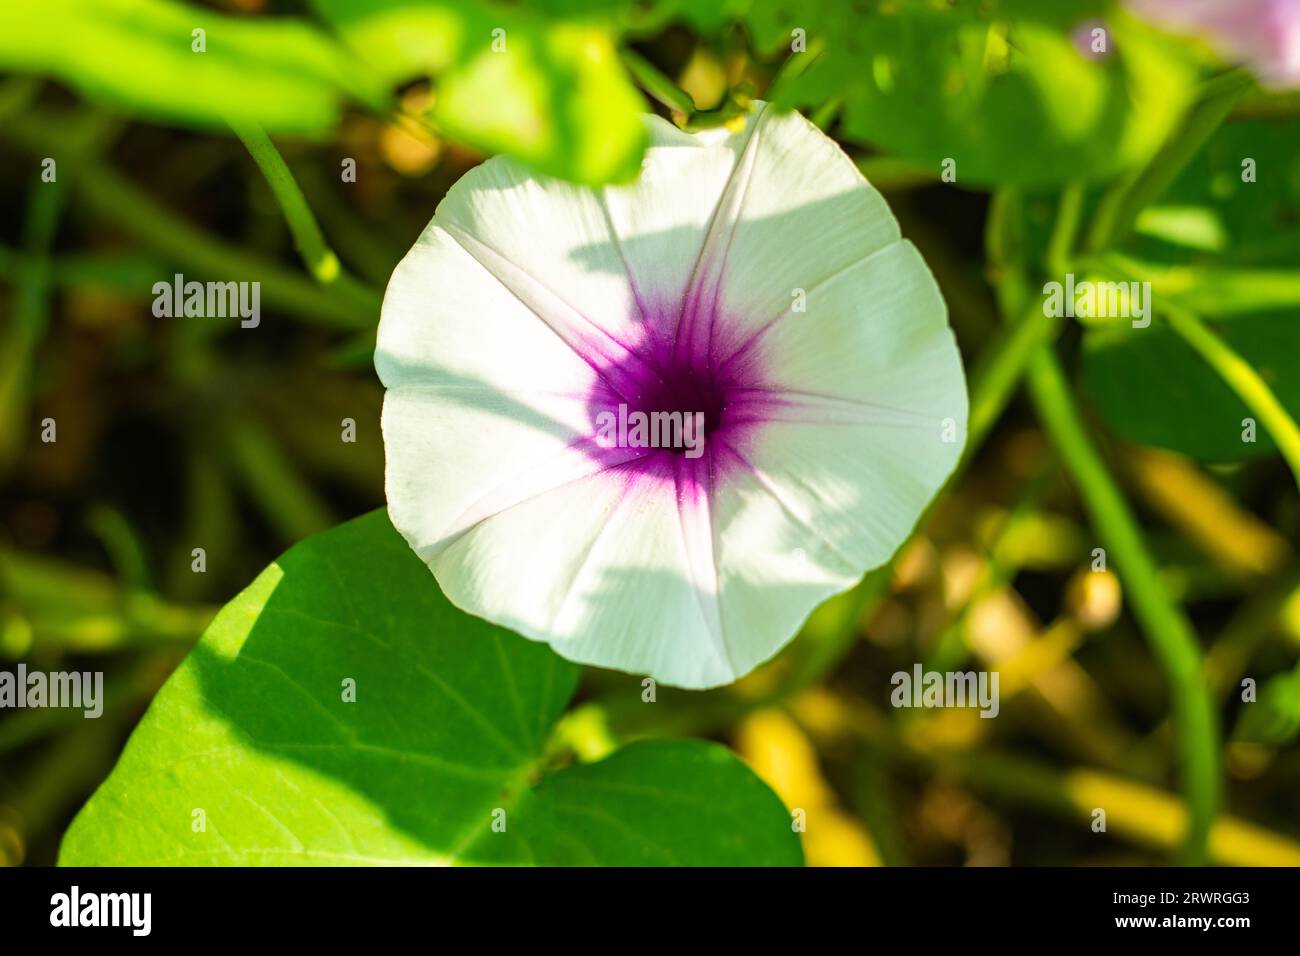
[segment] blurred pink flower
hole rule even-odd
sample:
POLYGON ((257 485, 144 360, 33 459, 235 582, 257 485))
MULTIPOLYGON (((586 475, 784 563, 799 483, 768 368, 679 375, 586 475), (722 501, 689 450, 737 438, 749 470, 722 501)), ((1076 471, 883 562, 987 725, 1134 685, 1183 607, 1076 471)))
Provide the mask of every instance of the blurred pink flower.
POLYGON ((1263 84, 1278 87, 1300 86, 1300 0, 1129 0, 1129 8, 1148 21, 1175 31, 1193 33, 1203 37, 1222 54, 1248 65, 1263 84))
POLYGON ((1071 32, 1071 41, 1080 54, 1089 59, 1098 61, 1107 59, 1111 53, 1111 38, 1105 22, 1101 19, 1093 18, 1079 23, 1071 32))

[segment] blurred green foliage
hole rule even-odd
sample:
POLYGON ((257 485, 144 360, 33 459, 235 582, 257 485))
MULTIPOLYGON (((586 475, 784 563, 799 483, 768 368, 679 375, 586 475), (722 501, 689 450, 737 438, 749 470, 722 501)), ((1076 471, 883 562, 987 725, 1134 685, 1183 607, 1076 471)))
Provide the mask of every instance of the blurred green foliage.
MULTIPOLYGON (((1131 241, 1109 258, 1117 274, 1141 273, 1152 285, 1153 293, 1206 316, 1222 319, 1217 329, 1229 346, 1259 371, 1294 417, 1300 417, 1300 280, 1295 264, 1300 258, 1300 124, 1246 119, 1220 127, 1164 194, 1138 218, 1131 241)), ((1274 452, 1277 446, 1265 429, 1252 444, 1240 441, 1241 430, 1251 411, 1182 339, 1168 327, 1135 330, 1116 324, 1088 330, 1085 372, 1090 391, 1105 419, 1127 438, 1176 450, 1206 461, 1229 461, 1274 452)))
POLYGON ((146 118, 212 129, 231 121, 257 124, 272 132, 327 134, 349 101, 378 111, 391 107, 397 86, 430 74, 439 77, 434 107, 419 118, 480 149, 510 153, 549 173, 585 182, 625 181, 639 171, 645 136, 638 118, 641 102, 622 70, 610 31, 598 24, 542 18, 512 5, 465 2, 314 0, 321 23, 304 18, 244 19, 167 0, 59 0, 34 7, 7 5, 0 13, 0 66, 60 78, 90 98, 146 118))
POLYGON ((833 98, 843 101, 842 135, 856 142, 876 146, 931 170, 947 159, 954 161, 959 179, 966 183, 1048 185, 1079 178, 1105 179, 1151 158, 1182 114, 1192 94, 1196 74, 1186 54, 1152 37, 1149 30, 1124 18, 1109 18, 1100 37, 1101 52, 1093 53, 1091 29, 1102 24, 1085 16, 1099 4, 961 3, 943 6, 921 2, 886 5, 892 12, 863 17, 851 3, 756 3, 749 18, 761 50, 788 46, 793 30, 802 30, 816 46, 811 65, 788 76, 774 91, 776 101, 805 108, 833 98))
MULTIPOLYGON (((1176 450, 1205 461, 1230 461, 1276 452, 1276 444, 1266 430, 1256 429, 1256 441, 1243 443, 1242 435, 1253 412, 1178 334, 1163 326, 1139 331, 1115 322, 1111 327, 1088 332, 1085 380, 1099 410, 1124 438, 1176 450)), ((1242 315, 1221 323, 1222 339, 1264 377, 1294 416, 1300 416, 1300 327, 1293 312, 1282 310, 1270 315, 1242 315)))
POLYGON ((745 682, 705 694, 666 692, 647 709, 632 678, 589 669, 551 742, 580 755, 666 732, 728 741, 794 805, 815 806, 832 827, 804 835, 809 862, 1150 863, 1175 858, 1237 863, 1300 862, 1300 670, 1300 508, 1293 452, 1300 398, 1300 101, 1256 88, 1193 42, 1160 34, 1109 0, 813 0, 544 0, 526 5, 465 0, 214 0, 53 0, 0 6, 0 144, 0 657, 37 666, 105 669, 109 702, 98 723, 51 711, 0 714, 0 860, 50 862, 77 806, 107 776, 126 734, 215 612, 288 545, 383 503, 378 387, 368 367, 383 283, 450 184, 486 153, 509 153, 545 173, 597 185, 636 175, 644 145, 640 112, 653 107, 687 130, 732 122, 759 96, 807 111, 882 189, 940 281, 971 376, 972 440, 962 469, 896 560, 817 612, 788 651, 745 682), (1004 716, 995 723, 891 712, 883 706, 890 673, 920 660, 1003 671, 1004 716), (255 340, 204 318, 164 324, 148 315, 149 287, 173 273, 261 281, 267 321, 255 340), (1156 304, 1150 329, 1044 317, 1041 286, 1065 274, 1152 282, 1156 304), (1099 804, 1113 820, 1105 837, 1087 826, 1099 804), (1239 440, 1246 416, 1261 423, 1254 445, 1239 440), (343 419, 357 423, 355 444, 339 441, 343 419), (58 421, 58 442, 40 440, 45 419, 58 421), (341 185, 340 162, 351 159, 358 177, 341 185), (1111 556, 1106 573, 1093 572, 1098 546, 1111 556), (208 570, 191 571, 200 545, 208 570), (1108 48, 1090 48, 1099 24, 1108 48))
POLYGON ((325 132, 337 121, 341 99, 349 93, 374 101, 379 89, 362 85, 365 79, 336 43, 311 26, 297 21, 245 20, 169 0, 56 0, 39 4, 6 4, 0 11, 0 67, 57 77, 88 97, 151 119, 220 129, 226 116, 257 122, 280 132, 325 132))

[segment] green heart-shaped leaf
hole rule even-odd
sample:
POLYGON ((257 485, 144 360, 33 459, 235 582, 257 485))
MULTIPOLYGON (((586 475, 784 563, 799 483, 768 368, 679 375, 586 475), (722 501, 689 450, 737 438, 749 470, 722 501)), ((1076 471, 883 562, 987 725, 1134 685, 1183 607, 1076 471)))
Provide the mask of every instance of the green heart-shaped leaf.
POLYGON ((74 821, 62 845, 60 863, 74 865, 464 863, 583 865, 797 865, 802 861, 798 838, 778 797, 723 746, 697 741, 655 741, 632 744, 597 763, 550 769, 544 756, 547 734, 574 690, 579 669, 546 648, 457 610, 442 596, 433 577, 379 511, 297 544, 223 609, 186 661, 160 691, 112 774, 74 821))

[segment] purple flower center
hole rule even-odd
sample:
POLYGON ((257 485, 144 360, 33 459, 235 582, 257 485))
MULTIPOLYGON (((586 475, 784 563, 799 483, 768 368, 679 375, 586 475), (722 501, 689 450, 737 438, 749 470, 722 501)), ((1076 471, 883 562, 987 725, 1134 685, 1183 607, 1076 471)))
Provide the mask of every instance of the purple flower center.
MULTIPOLYGON (((650 416, 665 413, 672 417, 669 421, 685 420, 685 416, 697 416, 705 441, 714 432, 724 428, 727 420, 729 383, 727 376, 717 374, 707 363, 698 363, 692 358, 650 354, 639 356, 642 367, 632 379, 636 384, 635 393, 627 396, 630 410, 639 410, 650 416)), ((690 451, 684 440, 666 449, 680 454, 690 451)))
POLYGON ((626 474, 630 480, 643 478, 674 482, 683 500, 703 497, 729 469, 747 465, 747 448, 756 429, 780 403, 780 395, 765 383, 763 363, 754 337, 726 333, 737 324, 725 321, 714 304, 704 304, 696 294, 689 297, 685 310, 676 304, 642 310, 646 313, 637 341, 617 343, 591 362, 601 376, 586 400, 593 426, 590 450, 606 466, 626 474))

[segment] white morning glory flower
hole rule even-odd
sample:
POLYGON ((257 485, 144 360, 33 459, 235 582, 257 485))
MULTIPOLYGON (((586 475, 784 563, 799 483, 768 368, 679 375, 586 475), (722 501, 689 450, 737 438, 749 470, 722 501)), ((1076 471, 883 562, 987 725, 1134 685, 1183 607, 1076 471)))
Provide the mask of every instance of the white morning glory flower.
POLYGON ((799 115, 758 104, 743 130, 687 134, 652 116, 645 172, 635 185, 591 189, 536 176, 505 157, 490 158, 453 186, 387 286, 375 362, 387 391, 383 411, 388 509, 394 524, 460 608, 543 642, 571 660, 652 676, 667 684, 700 689, 736 680, 787 644, 814 607, 889 559, 954 467, 964 444, 967 406, 962 368, 936 282, 880 197, 836 144, 799 115), (688 421, 703 421, 702 437, 690 434, 688 421))

